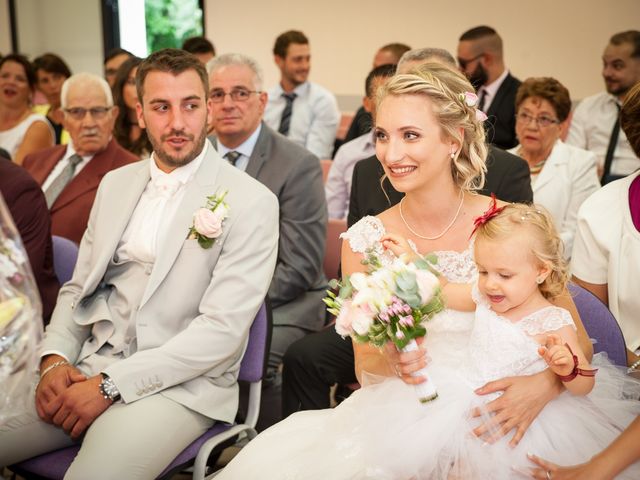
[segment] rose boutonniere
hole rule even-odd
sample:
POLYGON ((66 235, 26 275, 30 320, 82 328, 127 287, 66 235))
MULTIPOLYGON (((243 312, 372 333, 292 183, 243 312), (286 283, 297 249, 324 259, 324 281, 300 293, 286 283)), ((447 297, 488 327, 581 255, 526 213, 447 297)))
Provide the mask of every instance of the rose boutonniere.
POLYGON ((206 205, 195 212, 193 218, 193 224, 189 231, 188 239, 196 239, 201 247, 205 249, 211 248, 217 239, 222 233, 223 222, 228 217, 229 205, 223 200, 229 191, 225 191, 219 194, 208 196, 206 205))

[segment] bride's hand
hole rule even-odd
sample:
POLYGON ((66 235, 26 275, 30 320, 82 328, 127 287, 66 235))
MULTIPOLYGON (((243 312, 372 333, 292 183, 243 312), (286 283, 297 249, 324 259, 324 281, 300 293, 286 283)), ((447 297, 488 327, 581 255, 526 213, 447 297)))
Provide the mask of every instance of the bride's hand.
POLYGON ((397 258, 406 254, 406 262, 409 263, 420 257, 411 247, 407 239, 399 235, 388 233, 386 233, 381 239, 381 243, 386 250, 390 250, 397 258))
POLYGON ((430 360, 426 353, 425 349, 421 346, 425 338, 421 337, 416 339, 419 348, 411 352, 400 352, 392 342, 388 342, 383 349, 382 352, 389 366, 390 372, 396 375, 406 383, 413 385, 423 383, 427 379, 423 376, 412 376, 411 374, 419 371, 426 366, 430 360))
POLYGON ((518 444, 529 426, 547 403, 561 393, 562 387, 556 375, 548 369, 535 375, 509 377, 488 383, 476 390, 477 394, 482 395, 502 391, 503 393, 500 397, 486 404, 482 410, 476 409, 472 412, 473 416, 478 417, 487 411, 492 414, 492 418, 472 431, 479 437, 483 437, 487 442, 492 443, 505 435, 515 428, 516 432, 510 442, 512 448, 518 444))

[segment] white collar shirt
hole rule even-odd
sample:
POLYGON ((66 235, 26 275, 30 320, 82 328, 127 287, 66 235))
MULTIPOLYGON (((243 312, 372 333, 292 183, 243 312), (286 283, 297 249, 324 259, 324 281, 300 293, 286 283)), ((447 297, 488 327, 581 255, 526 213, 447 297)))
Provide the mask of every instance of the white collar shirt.
MULTIPOLYGON (((69 163, 69 159, 76 154, 74 147, 71 141, 67 144, 67 147, 65 153, 52 170, 42 185, 42 190, 46 191, 53 182, 61 173, 69 163)), ((90 155, 86 156, 82 156, 82 161, 77 164, 74 173, 74 177, 78 175, 83 168, 88 164, 95 155, 90 155)))
POLYGON ((236 148, 229 148, 224 145, 219 138, 216 140, 217 144, 217 150, 221 157, 226 160, 225 156, 228 152, 233 151, 240 153, 240 155, 237 159, 234 166, 242 171, 246 171, 249 161, 255 147, 262 128, 262 123, 260 123, 257 129, 250 135, 251 136, 236 148))
POLYGON ((491 83, 483 86, 478 90, 478 95, 479 97, 484 90, 484 112, 488 112, 491 105, 500 87, 510 72, 506 68, 501 75, 495 80, 491 83))

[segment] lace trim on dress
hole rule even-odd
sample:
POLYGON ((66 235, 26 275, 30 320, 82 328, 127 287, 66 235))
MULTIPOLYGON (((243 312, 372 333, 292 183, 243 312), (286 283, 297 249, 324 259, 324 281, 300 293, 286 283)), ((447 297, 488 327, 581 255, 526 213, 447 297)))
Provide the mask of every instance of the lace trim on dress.
MULTIPOLYGON (((378 257, 383 265, 390 265, 396 257, 392 252, 384 249, 380 241, 386 232, 381 220, 372 216, 366 216, 353 225, 347 232, 341 234, 341 238, 348 240, 352 251, 363 254, 372 253, 378 257)), ((473 239, 468 248, 462 252, 450 251, 438 251, 432 252, 437 258, 439 262, 433 267, 450 282, 457 283, 470 283, 477 278, 477 270, 473 258, 473 239)), ((420 253, 413 242, 409 240, 410 245, 416 253, 420 253)))
POLYGON ((575 331, 576 328, 570 313, 566 310, 562 308, 554 306, 548 306, 537 311, 521 319, 518 323, 524 332, 531 336, 538 335, 543 333, 555 331, 565 326, 570 325, 575 331))

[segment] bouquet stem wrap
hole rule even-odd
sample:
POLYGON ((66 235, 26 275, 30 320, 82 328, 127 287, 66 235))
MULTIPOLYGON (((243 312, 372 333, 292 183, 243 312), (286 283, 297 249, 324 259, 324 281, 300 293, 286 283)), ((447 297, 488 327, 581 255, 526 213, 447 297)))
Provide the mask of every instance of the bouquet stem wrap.
MULTIPOLYGON (((436 386, 429 377, 427 372, 428 368, 425 366, 420 370, 411 374, 412 377, 424 376, 427 380, 425 382, 415 385, 415 390, 419 400, 422 403, 426 403, 436 399, 438 396, 436 386)), ((405 347, 400 350, 403 352, 410 352, 418 350, 419 348, 416 341, 412 339, 405 347)))

